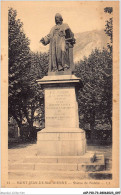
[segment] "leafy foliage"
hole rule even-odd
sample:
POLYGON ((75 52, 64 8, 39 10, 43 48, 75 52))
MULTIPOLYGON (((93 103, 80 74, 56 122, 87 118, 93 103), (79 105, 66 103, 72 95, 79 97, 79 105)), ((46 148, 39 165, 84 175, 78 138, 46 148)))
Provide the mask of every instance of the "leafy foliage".
POLYGON ((103 51, 101 51, 97 49, 95 49, 88 58, 85 58, 82 62, 82 60, 77 64, 76 65, 75 74, 82 79, 84 86, 83 90, 80 90, 79 93, 78 99, 80 116, 83 116, 82 119, 81 127, 83 128, 83 124, 88 123, 90 124, 90 127, 93 132, 94 130, 96 120, 101 120, 110 122, 110 125, 112 125, 111 119, 112 115, 112 56, 107 50, 103 49, 103 51))
POLYGON ((30 136, 32 136, 33 130, 33 125, 36 120, 40 120, 41 124, 42 123, 41 118, 43 118, 43 92, 40 85, 39 87, 36 82, 37 78, 41 78, 45 75, 47 74, 48 60, 48 54, 34 53, 30 51, 29 45, 29 41, 25 34, 24 35, 23 27, 23 23, 18 19, 19 20, 16 19, 17 13, 15 9, 14 11, 11 7, 9 10, 9 25, 8 23, 9 29, 9 83, 9 104, 8 102, 9 108, 9 117, 14 117, 18 124, 22 132, 22 126, 23 122, 27 123, 29 126, 30 136))
POLYGON ((36 80, 41 78, 45 75, 47 74, 48 64, 48 54, 35 53, 31 52, 31 67, 27 77, 28 78, 27 81, 26 85, 24 89, 24 110, 25 116, 30 127, 33 128, 33 124, 36 120, 37 121, 42 124, 44 121, 44 102, 43 91, 40 85, 37 84, 36 80))
POLYGON ((14 117, 20 127, 22 122, 23 114, 23 109, 22 111, 23 105, 23 97, 22 99, 23 94, 23 90, 24 80, 26 80, 26 73, 30 68, 30 56, 29 41, 27 37, 25 35, 23 31, 23 25, 21 21, 16 19, 17 13, 15 9, 10 8, 8 12, 8 32, 9 38, 8 36, 9 48, 9 117, 12 116, 14 117))
MULTIPOLYGON (((106 21, 106 23, 105 28, 106 26, 105 30, 106 34, 110 37, 110 43, 107 44, 108 47, 111 53, 112 53, 112 49, 113 35, 113 18, 111 17, 110 16, 109 20, 106 21)), ((105 9, 104 7, 104 12, 111 14, 112 14, 113 10, 113 8, 111 7, 106 7, 105 9)))
POLYGON ((110 15, 113 11, 113 7, 106 7, 105 9, 104 7, 104 12, 110 13, 110 15))

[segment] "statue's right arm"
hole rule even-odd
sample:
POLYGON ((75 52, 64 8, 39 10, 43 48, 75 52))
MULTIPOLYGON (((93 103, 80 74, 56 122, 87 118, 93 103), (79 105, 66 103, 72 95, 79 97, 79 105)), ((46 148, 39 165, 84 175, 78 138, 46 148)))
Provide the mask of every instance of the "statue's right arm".
POLYGON ((43 45, 46 45, 50 43, 50 34, 46 35, 48 36, 43 37, 40 41, 43 45))

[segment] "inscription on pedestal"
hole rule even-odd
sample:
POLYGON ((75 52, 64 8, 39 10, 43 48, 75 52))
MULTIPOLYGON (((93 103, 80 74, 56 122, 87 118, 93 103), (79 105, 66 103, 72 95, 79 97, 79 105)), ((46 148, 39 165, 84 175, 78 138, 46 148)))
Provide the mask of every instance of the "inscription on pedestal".
POLYGON ((74 87, 66 88, 62 88, 58 87, 60 88, 49 88, 45 89, 45 126, 48 127, 77 127, 77 117, 78 115, 76 98, 75 89, 74 87))

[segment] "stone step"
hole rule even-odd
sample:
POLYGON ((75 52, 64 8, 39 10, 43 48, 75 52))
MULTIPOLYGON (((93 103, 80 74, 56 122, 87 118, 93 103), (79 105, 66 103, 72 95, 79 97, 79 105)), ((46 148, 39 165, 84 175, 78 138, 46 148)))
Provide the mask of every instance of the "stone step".
POLYGON ((96 161, 97 161, 101 160, 99 161, 104 164, 104 156, 102 155, 97 155, 96 157, 95 153, 89 152, 88 151, 85 155, 81 156, 27 156, 26 159, 23 160, 23 163, 78 163, 76 164, 83 163, 88 163, 96 161))
POLYGON ((112 160, 108 159, 105 159, 105 162, 106 170, 111 170, 112 168, 112 160))
POLYGON ((74 180, 92 179, 90 180, 95 179, 93 180, 98 179, 98 180, 107 179, 112 179, 112 173, 110 171, 92 172, 73 171, 55 171, 42 171, 44 170, 38 171, 39 170, 31 171, 24 171, 26 170, 20 171, 12 170, 8 172, 8 178, 11 179, 15 179, 13 180, 19 179, 20 182, 21 178, 23 180, 28 179, 28 180, 32 179, 32 181, 37 180, 42 181, 46 180, 47 181, 53 180, 55 181, 60 179, 63 180, 71 180, 76 181, 74 180))
POLYGON ((86 172, 91 171, 95 172, 96 171, 100 171, 105 170, 105 163, 104 156, 102 155, 97 155, 95 160, 94 162, 90 162, 89 159, 90 159, 88 154, 86 157, 82 156, 78 157, 78 156, 69 157, 71 156, 62 156, 54 157, 56 156, 44 157, 39 157, 41 156, 35 157, 36 156, 26 158, 23 162, 18 162, 11 164, 9 164, 8 169, 11 170, 46 170, 50 171, 54 170, 63 171, 82 171, 86 172))
POLYGON ((38 170, 59 171, 85 171, 83 172, 93 171, 93 172, 105 170, 105 164, 99 161, 97 162, 88 164, 84 163, 75 164, 71 163, 70 164, 68 163, 34 163, 36 164, 32 163, 18 163, 10 164, 8 168, 10 170, 38 170))

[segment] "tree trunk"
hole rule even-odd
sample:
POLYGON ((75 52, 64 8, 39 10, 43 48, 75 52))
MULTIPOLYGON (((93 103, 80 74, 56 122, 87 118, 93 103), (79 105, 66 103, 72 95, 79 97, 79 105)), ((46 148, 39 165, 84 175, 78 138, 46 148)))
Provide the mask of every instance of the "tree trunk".
POLYGON ((94 143, 95 141, 95 128, 94 130, 95 122, 95 110, 92 108, 90 112, 90 118, 91 118, 90 122, 91 136, 91 142, 94 143))
POLYGON ((35 141, 37 138, 37 134, 36 129, 33 125, 33 121, 32 120, 29 124, 29 139, 33 141, 35 141))

